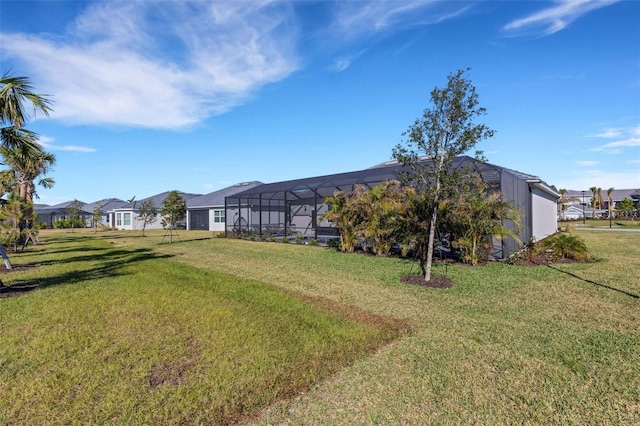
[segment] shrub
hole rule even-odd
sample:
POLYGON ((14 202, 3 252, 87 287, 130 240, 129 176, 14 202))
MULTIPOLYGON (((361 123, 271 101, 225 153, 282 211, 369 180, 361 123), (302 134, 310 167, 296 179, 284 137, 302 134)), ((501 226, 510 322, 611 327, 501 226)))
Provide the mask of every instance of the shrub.
POLYGON ((551 257, 555 259, 573 259, 583 261, 587 261, 592 259, 592 255, 588 250, 584 242, 577 236, 565 233, 558 233, 540 241, 537 245, 537 253, 549 252, 551 257))
POLYGON ((76 220, 68 219, 58 219, 52 223, 52 227, 56 229, 82 228, 86 228, 86 222, 82 219, 74 219, 76 220))
POLYGON ((336 238, 330 238, 332 239, 327 239, 326 243, 329 248, 332 248, 338 250, 340 249, 340 239, 336 238))

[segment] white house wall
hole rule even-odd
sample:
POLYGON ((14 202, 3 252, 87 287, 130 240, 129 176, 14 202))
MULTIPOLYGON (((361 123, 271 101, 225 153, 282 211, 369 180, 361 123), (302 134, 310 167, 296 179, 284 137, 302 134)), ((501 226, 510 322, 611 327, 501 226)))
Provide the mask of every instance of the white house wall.
POLYGON ((532 213, 532 228, 533 238, 538 241, 551 235, 557 232, 557 215, 556 211, 557 207, 557 201, 555 197, 547 192, 542 190, 534 185, 531 192, 532 213))
MULTIPOLYGON (((122 230, 142 230, 145 222, 141 220, 137 211, 118 211, 114 212, 113 217, 113 225, 115 229, 122 230), (125 226, 124 214, 129 213, 131 216, 130 224, 125 226), (120 215, 120 220, 118 220, 118 215, 120 215)), ((163 229, 162 223, 162 217, 158 214, 157 219, 154 223, 146 225, 145 229, 149 230, 152 229, 163 229)))

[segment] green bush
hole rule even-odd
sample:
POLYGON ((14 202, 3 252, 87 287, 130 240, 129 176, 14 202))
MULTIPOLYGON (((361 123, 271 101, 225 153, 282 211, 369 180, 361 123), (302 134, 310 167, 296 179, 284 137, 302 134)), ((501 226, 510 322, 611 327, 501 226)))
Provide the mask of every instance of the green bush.
POLYGON ((340 249, 340 239, 338 238, 330 238, 332 239, 327 239, 326 243, 329 248, 332 248, 338 250, 340 249))
POLYGON ((82 219, 77 219, 73 220, 69 219, 59 219, 54 221, 52 225, 54 229, 58 229, 81 228, 86 228, 86 222, 82 219))
POLYGON ((14 249, 17 244, 21 242, 23 236, 19 229, 8 228, 0 230, 0 242, 3 246, 8 247, 14 246, 14 249))
POLYGON ((573 259, 583 261, 588 261, 592 259, 592 255, 587 248, 583 240, 574 235, 566 233, 557 233, 537 243, 536 251, 539 253, 544 253, 548 252, 550 256, 555 259, 573 259))

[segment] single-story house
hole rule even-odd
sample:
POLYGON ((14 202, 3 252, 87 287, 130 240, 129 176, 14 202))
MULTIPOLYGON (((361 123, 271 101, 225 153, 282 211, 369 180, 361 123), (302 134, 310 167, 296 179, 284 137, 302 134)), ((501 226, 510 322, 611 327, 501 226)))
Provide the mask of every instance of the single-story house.
MULTIPOLYGON (((36 223, 41 223, 49 228, 53 228, 53 223, 59 220, 67 218, 67 208, 76 200, 72 200, 53 205, 35 204, 34 206, 34 210, 37 215, 36 223)), ((83 210, 80 215, 83 220, 90 220, 91 216, 83 210)), ((79 202, 83 205, 86 203, 79 202)))
POLYGON ((93 227, 93 214, 96 207, 100 206, 101 211, 102 209, 101 219, 98 225, 102 225, 103 224, 108 227, 112 227, 110 214, 108 212, 114 209, 121 207, 128 202, 117 198, 108 198, 83 205, 82 211, 89 215, 86 225, 88 227, 93 227))
POLYGON ((571 205, 562 210, 559 214, 559 220, 580 220, 586 217, 586 210, 584 210, 582 206, 571 205))
POLYGON ((198 197, 190 199, 187 203, 187 217, 186 224, 188 230, 196 230, 225 231, 225 224, 226 220, 225 213, 225 198, 255 187, 262 184, 262 182, 256 181, 239 183, 198 197))
MULTIPOLYGON (((120 230, 134 230, 143 229, 144 223, 139 217, 139 210, 142 203, 150 199, 158 212, 157 220, 153 223, 146 225, 145 229, 162 229, 162 219, 160 212, 163 207, 163 203, 171 191, 167 191, 138 201, 133 200, 109 211, 111 227, 120 230)), ((180 196, 188 203, 193 198, 201 196, 201 194, 194 194, 177 191, 180 196)), ((176 225, 179 227, 186 227, 186 222, 181 222, 176 225)))
MULTIPOLYGON (((321 240, 337 235, 332 223, 320 220, 328 205, 323 201, 337 190, 352 191, 356 183, 371 187, 388 180, 398 179, 403 166, 396 161, 390 161, 364 170, 258 185, 252 188, 227 197, 225 201, 225 232, 230 233, 247 233, 279 235, 301 234, 306 237, 321 240)), ((478 163, 468 155, 455 158, 454 168, 459 168, 472 163, 485 181, 504 194, 504 199, 510 202, 521 211, 521 228, 519 236, 523 244, 533 240, 540 240, 557 232, 557 204, 560 194, 536 176, 523 173, 488 163, 478 163)), ((523 245, 511 239, 494 242, 494 258, 504 258, 523 245)))

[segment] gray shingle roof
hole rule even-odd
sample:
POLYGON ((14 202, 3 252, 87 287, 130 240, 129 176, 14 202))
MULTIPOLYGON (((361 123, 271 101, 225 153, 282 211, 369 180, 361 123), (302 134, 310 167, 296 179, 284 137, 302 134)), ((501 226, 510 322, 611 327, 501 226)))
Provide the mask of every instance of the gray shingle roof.
MULTIPOLYGON (((40 214, 65 211, 69 206, 71 204, 75 201, 78 201, 76 200, 72 200, 68 201, 53 205, 41 207, 37 206, 35 206, 35 211, 40 214)), ((81 201, 79 202, 83 204, 83 206, 87 204, 81 201)))
POLYGON ((82 210, 88 213, 93 213, 94 208, 98 205, 101 205, 103 213, 117 208, 118 208, 127 203, 126 201, 116 198, 109 198, 100 200, 90 203, 84 205, 82 210))
MULTIPOLYGON (((166 199, 170 191, 166 191, 144 199, 138 200, 134 200, 114 209, 115 210, 137 210, 144 201, 151 200, 156 208, 161 209, 163 201, 166 199)), ((177 191, 180 196, 187 202, 193 198, 201 196, 203 194, 194 194, 177 191)))
POLYGON ((221 207, 225 205, 225 197, 231 196, 243 191, 248 190, 263 184, 262 182, 256 181, 249 182, 240 183, 197 197, 188 200, 187 204, 187 208, 221 207))

